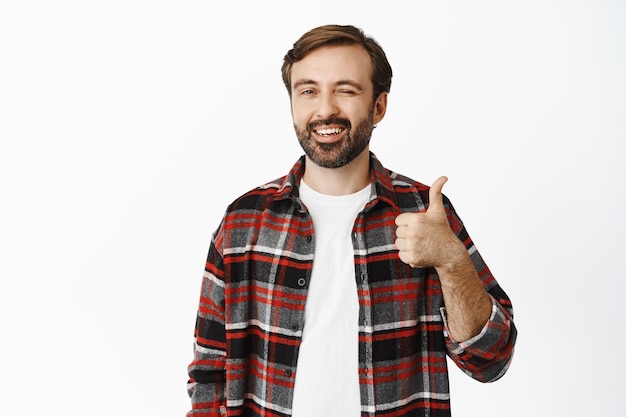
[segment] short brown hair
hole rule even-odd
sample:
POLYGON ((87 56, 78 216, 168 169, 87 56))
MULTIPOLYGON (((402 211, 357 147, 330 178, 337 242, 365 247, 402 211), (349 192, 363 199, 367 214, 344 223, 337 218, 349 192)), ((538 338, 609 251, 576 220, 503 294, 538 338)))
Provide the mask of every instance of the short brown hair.
POLYGON ((282 66, 282 79, 291 97, 291 70, 294 63, 304 58, 313 50, 323 46, 351 45, 355 44, 362 45, 371 57, 373 69, 372 79, 375 101, 382 92, 389 92, 391 87, 392 69, 382 48, 371 36, 367 36, 362 30, 350 25, 325 25, 313 29, 302 35, 294 44, 292 49, 288 51, 284 58, 282 66))

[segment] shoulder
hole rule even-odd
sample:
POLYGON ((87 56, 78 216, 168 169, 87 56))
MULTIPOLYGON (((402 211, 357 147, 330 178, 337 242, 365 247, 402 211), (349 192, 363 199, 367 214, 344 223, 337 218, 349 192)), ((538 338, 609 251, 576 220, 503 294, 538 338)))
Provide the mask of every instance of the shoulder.
POLYGON ((428 191, 429 187, 426 185, 407 176, 394 171, 389 169, 386 169, 390 178, 395 191, 400 192, 410 189, 419 192, 428 191))
POLYGON ((249 211, 262 211, 274 203, 282 203, 286 202, 290 203, 293 201, 294 193, 297 194, 297 189, 299 182, 304 170, 304 156, 302 156, 293 166, 287 174, 265 183, 252 189, 236 198, 228 207, 227 212, 240 211, 240 210, 249 211))
POLYGON ((227 209, 229 213, 242 210, 263 210, 271 202, 278 198, 279 193, 284 189, 284 186, 287 176, 283 176, 256 187, 242 194, 230 203, 227 209))
MULTIPOLYGON (((420 211, 426 210, 429 204, 430 196, 429 197, 430 186, 405 175, 389 170, 389 175, 398 206, 401 211, 407 210, 412 211, 416 209, 420 211)), ((442 196, 445 208, 455 211, 450 200, 444 193, 442 196)))
POLYGON ((412 178, 389 169, 384 168, 385 175, 380 182, 378 193, 382 198, 386 197, 397 205, 398 211, 422 211, 426 209, 428 202, 428 193, 430 187, 412 178))
POLYGON ((370 158, 370 166, 372 178, 376 188, 376 194, 379 199, 388 203, 397 211, 420 211, 425 210, 428 200, 428 186, 407 176, 385 167, 372 152, 370 158))

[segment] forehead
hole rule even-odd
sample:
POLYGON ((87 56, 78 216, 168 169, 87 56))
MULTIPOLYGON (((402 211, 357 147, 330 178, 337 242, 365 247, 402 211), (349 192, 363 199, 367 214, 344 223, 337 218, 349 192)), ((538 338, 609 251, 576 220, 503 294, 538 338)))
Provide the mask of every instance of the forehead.
POLYGON ((371 84, 366 81, 371 81, 372 67, 371 58, 363 46, 354 44, 356 45, 326 46, 315 49, 308 54, 301 60, 294 63, 291 70, 291 82, 292 86, 297 82, 304 80, 309 80, 320 83, 330 83, 342 80, 352 80, 365 86, 371 84))

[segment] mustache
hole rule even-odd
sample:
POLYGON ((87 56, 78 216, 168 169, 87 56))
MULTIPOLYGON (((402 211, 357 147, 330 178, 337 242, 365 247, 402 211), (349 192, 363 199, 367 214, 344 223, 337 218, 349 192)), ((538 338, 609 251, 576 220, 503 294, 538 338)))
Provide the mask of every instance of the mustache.
POLYGON ((335 117, 335 118, 324 119, 322 120, 318 120, 308 123, 307 126, 308 130, 311 131, 317 128, 322 126, 333 125, 338 125, 343 127, 347 129, 351 129, 351 123, 348 119, 335 117))

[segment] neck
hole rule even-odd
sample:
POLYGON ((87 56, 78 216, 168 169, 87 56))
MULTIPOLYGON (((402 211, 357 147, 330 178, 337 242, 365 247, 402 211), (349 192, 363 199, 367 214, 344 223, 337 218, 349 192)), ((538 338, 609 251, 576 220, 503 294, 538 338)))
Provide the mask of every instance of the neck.
POLYGON ((363 152, 352 161, 344 166, 339 168, 325 168, 317 165, 307 157, 303 179, 309 187, 320 193, 330 195, 345 195, 352 194, 361 190, 370 183, 369 162, 369 152, 366 148, 363 152))

